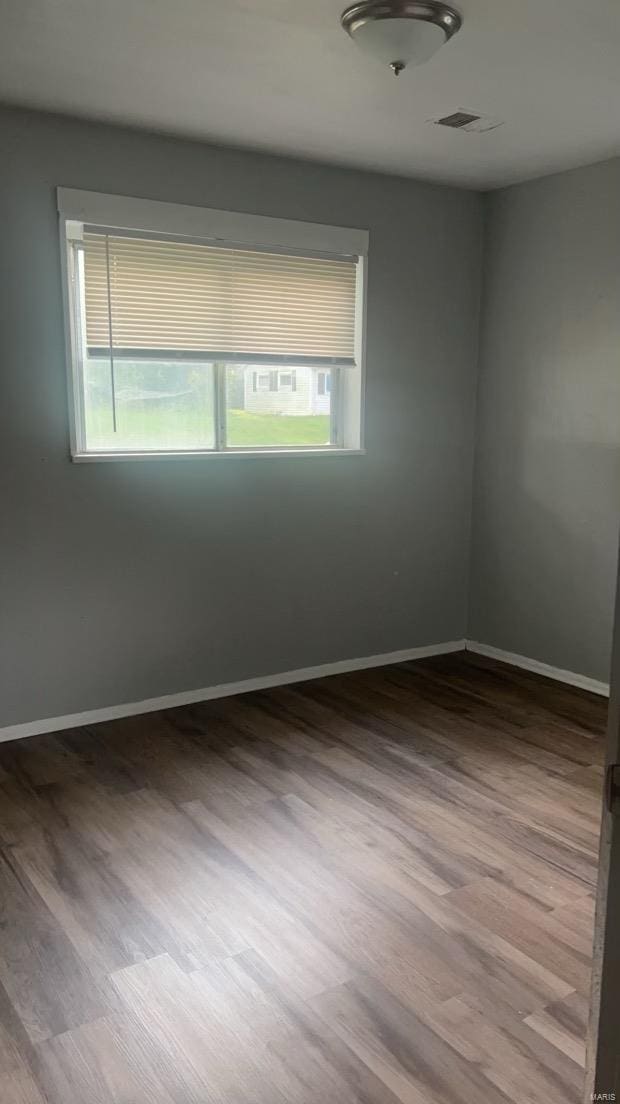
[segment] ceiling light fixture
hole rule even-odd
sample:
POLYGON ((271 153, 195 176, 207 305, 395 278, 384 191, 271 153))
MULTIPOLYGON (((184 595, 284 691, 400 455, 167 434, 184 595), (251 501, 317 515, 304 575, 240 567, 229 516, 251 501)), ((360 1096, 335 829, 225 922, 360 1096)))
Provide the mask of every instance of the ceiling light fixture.
POLYGON ((397 77, 407 64, 420 64, 426 61, 460 29, 463 20, 458 12, 438 0, 423 2, 416 0, 366 0, 349 6, 341 15, 341 25, 361 49, 389 66, 397 77))

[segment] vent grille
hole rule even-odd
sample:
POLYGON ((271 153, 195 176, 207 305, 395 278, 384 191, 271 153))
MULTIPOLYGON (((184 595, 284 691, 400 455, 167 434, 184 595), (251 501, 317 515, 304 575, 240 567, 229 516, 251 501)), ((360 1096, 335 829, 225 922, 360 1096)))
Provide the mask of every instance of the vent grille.
POLYGON ((449 114, 436 119, 427 120, 432 124, 450 129, 463 131, 469 133, 482 133, 495 129, 503 124, 502 120, 497 118, 464 109, 459 109, 449 114))
POLYGON ((437 120, 435 124, 451 128, 459 129, 480 119, 480 116, 462 111, 457 111, 453 113, 437 120))

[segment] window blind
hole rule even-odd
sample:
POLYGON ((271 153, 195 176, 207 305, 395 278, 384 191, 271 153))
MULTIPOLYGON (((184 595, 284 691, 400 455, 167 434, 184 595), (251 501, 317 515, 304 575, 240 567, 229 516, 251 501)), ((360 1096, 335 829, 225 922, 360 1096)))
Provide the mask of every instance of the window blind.
POLYGON ((89 355, 155 359, 175 357, 236 362, 281 362, 353 366, 355 353, 356 258, 298 255, 103 232, 89 228, 83 234, 86 341, 89 355))

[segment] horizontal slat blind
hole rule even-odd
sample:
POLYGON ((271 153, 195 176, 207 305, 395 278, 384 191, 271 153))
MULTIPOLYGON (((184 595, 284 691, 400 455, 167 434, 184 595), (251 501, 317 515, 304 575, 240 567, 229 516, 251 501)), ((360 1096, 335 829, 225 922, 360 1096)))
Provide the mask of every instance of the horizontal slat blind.
POLYGON ((89 231, 84 234, 86 342, 91 354, 113 349, 115 356, 193 356, 251 362, 270 358, 354 364, 356 260, 292 255, 89 231))

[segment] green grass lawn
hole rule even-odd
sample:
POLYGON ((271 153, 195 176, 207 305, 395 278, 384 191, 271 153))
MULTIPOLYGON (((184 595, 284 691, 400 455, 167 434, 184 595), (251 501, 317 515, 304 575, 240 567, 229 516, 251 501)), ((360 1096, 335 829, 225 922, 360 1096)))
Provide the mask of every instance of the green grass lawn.
MULTIPOLYGON (((108 410, 100 407, 92 407, 87 412, 87 445, 91 449, 208 448, 213 444, 208 412, 198 407, 177 409, 147 408, 134 405, 120 405, 117 414, 117 430, 114 434, 108 410)), ((227 443, 232 446, 249 447, 274 446, 313 446, 329 444, 330 420, 328 415, 294 416, 250 413, 240 410, 228 410, 227 415, 227 443)))
POLYGON ((240 446, 285 445, 320 445, 329 443, 330 427, 330 419, 328 415, 301 415, 295 416, 258 414, 250 413, 240 410, 229 410, 227 417, 227 444, 240 446))

